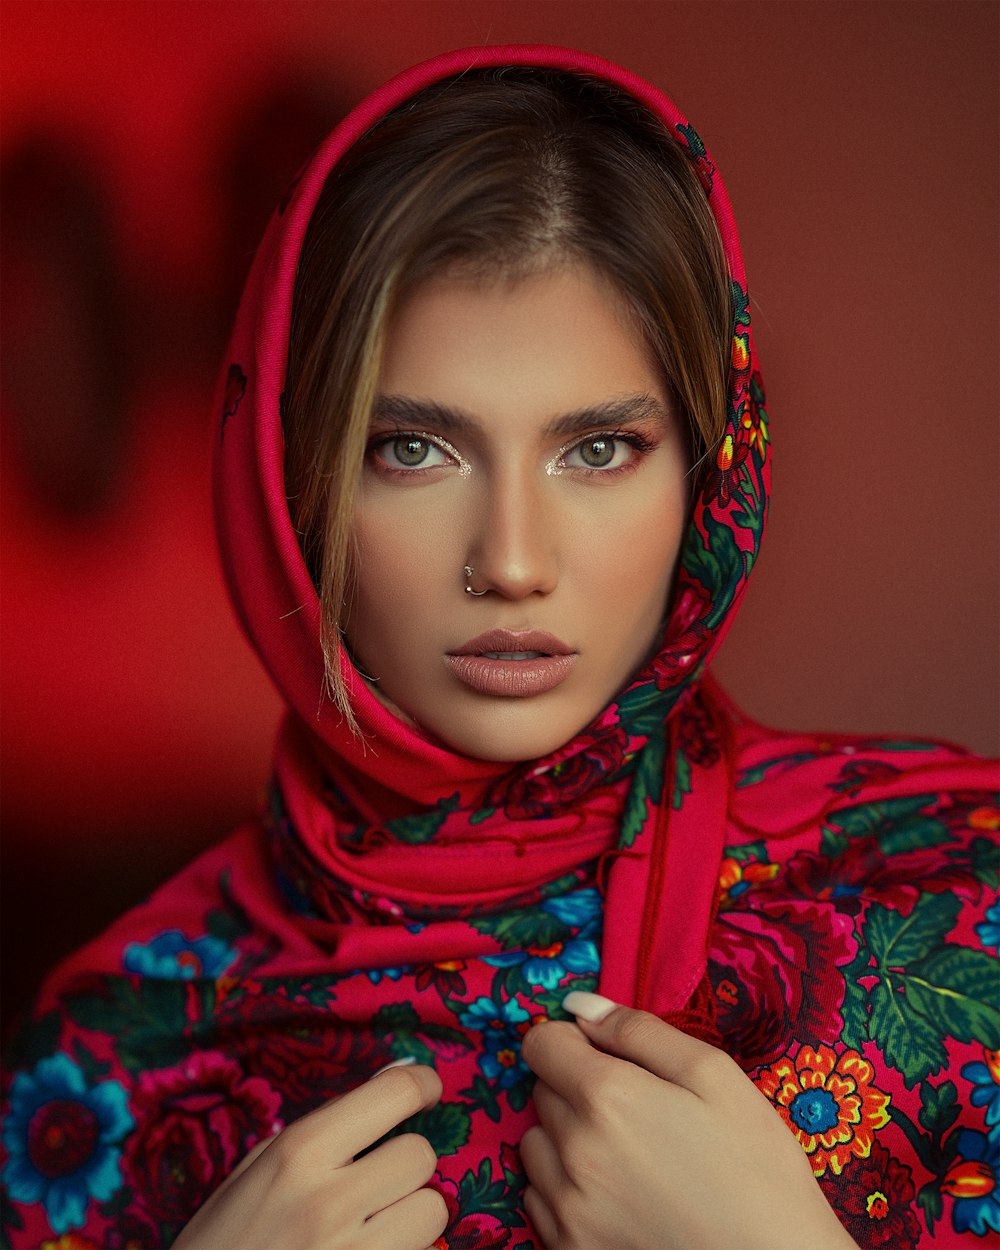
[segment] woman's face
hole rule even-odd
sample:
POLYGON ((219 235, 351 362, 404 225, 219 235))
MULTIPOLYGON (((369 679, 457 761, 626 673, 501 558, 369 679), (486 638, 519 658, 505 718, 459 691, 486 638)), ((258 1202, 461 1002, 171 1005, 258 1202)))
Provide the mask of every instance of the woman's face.
POLYGON ((451 275, 428 280, 405 299, 390 329, 355 518, 359 573, 345 628, 352 655, 383 702, 459 753, 490 760, 517 761, 546 755, 577 735, 621 689, 658 641, 686 519, 686 438, 657 371, 614 290, 586 265, 564 265, 514 281, 479 282, 451 275))

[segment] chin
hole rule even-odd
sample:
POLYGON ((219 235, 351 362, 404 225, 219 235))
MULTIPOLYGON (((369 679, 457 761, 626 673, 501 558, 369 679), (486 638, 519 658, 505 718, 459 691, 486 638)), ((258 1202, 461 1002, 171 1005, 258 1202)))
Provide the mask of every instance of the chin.
POLYGON ((515 764, 545 757, 566 745, 594 718, 587 714, 578 721, 563 721, 561 727, 552 723, 552 716, 541 707, 529 711, 522 706, 513 712, 505 708, 491 708, 488 713, 464 723, 462 719, 452 718, 445 733, 438 734, 441 741, 450 749, 460 754, 490 762, 515 764))

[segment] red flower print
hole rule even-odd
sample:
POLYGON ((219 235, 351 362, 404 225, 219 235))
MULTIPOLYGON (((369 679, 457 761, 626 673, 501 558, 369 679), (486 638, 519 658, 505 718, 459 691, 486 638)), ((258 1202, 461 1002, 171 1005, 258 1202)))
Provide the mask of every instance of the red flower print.
POLYGON ((704 767, 710 767, 718 761, 722 752, 722 743, 714 721, 708 711, 702 698, 697 693, 688 702, 678 717, 677 747, 691 763, 704 767))
POLYGON ((132 1182, 153 1218, 168 1225, 183 1226, 255 1143, 281 1129, 279 1095, 262 1079, 246 1076, 234 1059, 217 1053, 195 1052, 180 1067, 141 1074, 133 1101, 138 1130, 130 1137, 125 1164, 132 1182))
MULTIPOLYGON (((811 1042, 840 1033, 842 1026, 841 1009, 845 984, 838 969, 853 957, 852 922, 829 908, 789 902, 771 903, 754 910, 736 908, 739 895, 719 915, 710 939, 709 973, 717 998, 717 1021, 728 1050, 746 1070, 774 1060, 782 1053, 790 1036, 811 1042)), ((749 891, 766 886, 768 865, 743 865, 737 887, 745 882, 749 891), (747 873, 760 877, 755 888, 747 873)))
POLYGON ((707 505, 716 499, 723 508, 731 502, 737 486, 740 470, 749 455, 749 444, 743 442, 736 444, 732 434, 726 434, 716 456, 716 466, 709 474, 702 491, 702 501, 707 505))
POLYGON ((858 1244, 876 1250, 912 1250, 920 1237, 920 1226, 912 1205, 915 1192, 910 1168, 895 1160, 879 1142, 874 1141, 868 1159, 859 1159, 849 1165, 838 1178, 829 1174, 819 1181, 824 1194, 848 1232, 858 1244))
POLYGON ((608 780, 624 765, 626 738, 624 730, 617 724, 600 729, 568 758, 543 769, 533 768, 507 776, 494 785, 486 797, 484 806, 502 808, 508 819, 530 819, 554 813, 572 806, 592 789, 608 780))
POLYGON ((684 681, 706 648, 709 636, 705 621, 713 605, 709 593, 701 583, 684 577, 680 582, 667 630, 667 645, 654 659, 649 670, 657 689, 665 690, 684 681))
POLYGON ((432 987, 443 997, 458 997, 464 995, 466 991, 465 978, 461 975, 467 968, 466 961, 459 959, 435 962, 418 968, 415 979, 415 987, 419 992, 432 987))
POLYGON ((848 1049, 838 1056, 830 1046, 821 1045, 816 1049, 803 1044, 794 1059, 787 1055, 754 1076, 754 1082, 765 1096, 770 1100, 809 1156, 814 1175, 821 1177, 830 1171, 838 1175, 853 1158, 868 1159, 874 1143, 874 1132, 888 1124, 890 1096, 872 1085, 875 1069, 858 1051, 848 1049))
POLYGON ((321 1008, 292 1001, 284 988, 275 993, 241 996, 223 1018, 227 1027, 233 1030, 229 1044, 240 1061, 241 1067, 253 1076, 263 1078, 271 1087, 281 1090, 285 1118, 292 1118, 355 1086, 393 1057, 387 1043, 375 1039, 369 1031, 354 1027, 321 1008))
POLYGON ((958 886, 968 887, 968 873, 962 866, 950 863, 936 846, 885 856, 874 838, 855 838, 838 856, 830 857, 804 851, 799 852, 789 861, 783 878, 790 891, 805 898, 829 903, 839 911, 852 915, 859 913, 863 900, 880 902, 905 916, 909 914, 922 893, 946 893, 958 886))

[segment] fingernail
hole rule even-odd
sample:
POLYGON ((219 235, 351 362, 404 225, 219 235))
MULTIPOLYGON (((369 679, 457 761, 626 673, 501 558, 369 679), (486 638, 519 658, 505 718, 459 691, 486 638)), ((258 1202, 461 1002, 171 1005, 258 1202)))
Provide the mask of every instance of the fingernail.
POLYGON ((566 995, 562 1002, 564 1010, 588 1022, 598 1023, 620 1005, 601 995, 583 991, 572 991, 566 995))
POLYGON ((413 1064, 417 1061, 414 1056, 408 1056, 393 1061, 385 1065, 372 1074, 372 1078, 391 1069, 404 1066, 408 1066, 413 1064))

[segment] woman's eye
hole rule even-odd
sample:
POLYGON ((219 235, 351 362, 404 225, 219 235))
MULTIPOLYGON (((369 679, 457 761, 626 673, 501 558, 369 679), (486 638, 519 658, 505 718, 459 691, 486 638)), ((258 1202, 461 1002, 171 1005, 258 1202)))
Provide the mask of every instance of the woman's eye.
POLYGON ((616 468, 627 461, 633 448, 624 440, 607 435, 588 438, 569 450, 565 456, 565 464, 570 468, 603 469, 616 468))
POLYGON ((412 469, 434 467, 449 463, 449 458, 446 453, 427 438, 413 435, 403 435, 379 444, 373 449, 379 459, 390 468, 399 469, 412 469))

